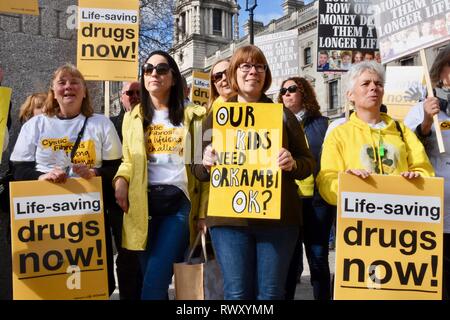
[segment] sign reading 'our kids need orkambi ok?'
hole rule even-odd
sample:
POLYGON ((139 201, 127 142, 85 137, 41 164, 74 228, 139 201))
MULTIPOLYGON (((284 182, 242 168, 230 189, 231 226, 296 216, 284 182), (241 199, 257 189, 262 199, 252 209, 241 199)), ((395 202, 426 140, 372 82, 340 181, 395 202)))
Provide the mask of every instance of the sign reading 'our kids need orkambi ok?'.
POLYGON ((278 165, 277 160, 282 140, 283 108, 282 104, 262 103, 230 103, 216 102, 213 107, 213 120, 212 145, 218 156, 218 163, 211 168, 210 193, 208 208, 208 216, 241 218, 280 219, 281 201, 281 170, 278 165))

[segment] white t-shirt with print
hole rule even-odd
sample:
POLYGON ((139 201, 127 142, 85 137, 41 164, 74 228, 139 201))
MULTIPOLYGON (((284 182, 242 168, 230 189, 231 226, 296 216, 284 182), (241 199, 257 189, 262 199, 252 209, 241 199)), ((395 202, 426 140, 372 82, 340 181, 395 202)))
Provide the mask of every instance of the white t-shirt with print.
POLYGON ((170 122, 168 110, 155 110, 151 125, 147 128, 145 133, 147 157, 148 161, 147 170, 148 168, 148 185, 174 185, 181 189, 189 200, 187 185, 187 174, 183 155, 184 141, 186 135, 186 131, 183 125, 175 126, 170 122))
MULTIPOLYGON (((72 172, 70 157, 71 150, 84 123, 85 116, 81 114, 76 117, 71 119, 61 119, 55 116, 49 117, 45 115, 40 115, 33 117, 24 124, 21 130, 11 156, 11 161, 36 161, 36 171, 46 173, 57 167, 64 169, 70 169, 69 176, 78 176, 72 172)), ((105 116, 99 114, 95 114, 88 119, 82 138, 76 152, 73 163, 83 163, 93 168, 100 168, 103 160, 113 160, 120 159, 122 155, 121 143, 116 131, 111 121, 105 116)))

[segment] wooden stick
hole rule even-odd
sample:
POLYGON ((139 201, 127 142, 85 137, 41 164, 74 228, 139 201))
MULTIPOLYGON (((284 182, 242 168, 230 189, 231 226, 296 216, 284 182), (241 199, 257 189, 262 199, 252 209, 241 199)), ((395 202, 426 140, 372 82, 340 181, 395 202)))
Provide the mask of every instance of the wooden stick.
MULTIPOLYGON (((425 70, 424 69, 425 78, 427 86, 428 97, 434 97, 433 89, 429 73, 429 70, 425 53, 425 49, 420 49, 420 57, 421 55, 422 64, 425 70)), ((434 115, 433 118, 433 122, 436 134, 436 136, 440 153, 445 153, 445 149, 442 136, 440 125, 438 118, 438 115, 434 115)))

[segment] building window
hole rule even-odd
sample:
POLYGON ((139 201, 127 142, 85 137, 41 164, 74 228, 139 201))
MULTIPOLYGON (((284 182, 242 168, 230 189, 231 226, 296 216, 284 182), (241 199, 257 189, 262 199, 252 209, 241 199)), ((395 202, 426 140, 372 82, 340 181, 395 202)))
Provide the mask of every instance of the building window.
POLYGON ((309 47, 304 49, 304 64, 307 65, 312 64, 312 59, 311 48, 309 47))
POLYGON ((222 11, 217 9, 213 9, 213 34, 216 35, 222 35, 222 11))
POLYGON ((400 62, 402 67, 403 66, 414 66, 414 58, 412 57, 408 57, 404 59, 403 58, 400 62))
POLYGON ((337 80, 329 82, 329 110, 336 110, 338 106, 339 99, 338 98, 338 81, 337 80))

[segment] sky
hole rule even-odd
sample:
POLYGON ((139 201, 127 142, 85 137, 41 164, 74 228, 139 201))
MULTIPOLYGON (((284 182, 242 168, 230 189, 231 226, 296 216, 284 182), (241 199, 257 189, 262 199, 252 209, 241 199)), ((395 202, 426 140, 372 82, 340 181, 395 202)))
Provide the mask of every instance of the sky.
MULTIPOLYGON (((283 10, 281 6, 284 0, 257 0, 257 7, 253 10, 254 16, 254 20, 263 22, 265 26, 273 19, 280 18, 283 14, 283 10)), ((249 12, 245 11, 246 5, 246 0, 238 0, 238 4, 240 5, 241 9, 239 13, 239 21, 240 31, 241 37, 243 34, 242 27, 248 19, 248 13, 249 12)), ((314 0, 305 0, 306 5, 314 0)))

